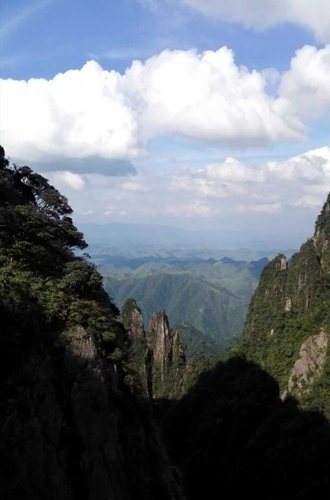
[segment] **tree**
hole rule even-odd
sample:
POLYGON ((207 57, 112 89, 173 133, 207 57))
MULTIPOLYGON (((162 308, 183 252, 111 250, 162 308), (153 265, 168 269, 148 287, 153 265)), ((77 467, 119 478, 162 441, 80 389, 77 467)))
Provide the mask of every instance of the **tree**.
POLYGON ((41 175, 33 172, 28 166, 11 165, 5 154, 4 148, 0 146, 0 244, 4 253, 14 260, 22 260, 34 264, 40 271, 51 268, 56 272, 63 259, 68 262, 72 257, 74 248, 85 249, 87 245, 82 235, 74 225, 71 218, 72 210, 66 197, 62 195, 41 175))

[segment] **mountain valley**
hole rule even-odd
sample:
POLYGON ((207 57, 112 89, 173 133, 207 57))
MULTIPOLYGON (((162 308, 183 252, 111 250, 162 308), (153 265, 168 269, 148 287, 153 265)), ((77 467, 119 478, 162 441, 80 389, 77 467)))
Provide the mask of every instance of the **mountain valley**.
POLYGON ((4 460, 0 488, 1 499, 10 500, 198 500, 215 495, 239 498, 243 495, 259 500, 298 500, 327 497, 330 490, 330 341, 330 193, 316 222, 314 235, 293 255, 261 256, 254 262, 227 255, 198 257, 139 256, 92 254, 95 264, 83 253, 87 247, 83 234, 74 226, 69 201, 43 177, 26 166, 11 165, 2 147, 0 153, 0 310, 1 320, 0 351, 2 358, 0 374, 0 450, 4 460), (107 292, 117 296, 116 305, 107 292))

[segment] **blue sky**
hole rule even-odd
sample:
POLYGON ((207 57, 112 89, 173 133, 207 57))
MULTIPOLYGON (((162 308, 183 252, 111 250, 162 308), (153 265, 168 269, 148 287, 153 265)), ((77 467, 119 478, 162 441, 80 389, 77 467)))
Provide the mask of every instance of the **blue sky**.
POLYGON ((294 233, 302 238, 311 233, 314 220, 330 186, 330 45, 330 14, 326 0, 305 0, 303 7, 295 0, 235 0, 230 3, 220 0, 83 0, 2 0, 0 34, 1 105, 0 112, 1 141, 11 158, 42 172, 71 200, 78 221, 152 222, 190 228, 233 228, 239 231, 249 226, 254 237, 261 232, 266 236, 273 230, 282 231, 284 240, 294 233))
POLYGON ((103 68, 124 71, 133 58, 144 59, 165 49, 183 49, 196 48, 200 51, 207 50, 215 50, 224 45, 234 50, 237 64, 243 64, 250 68, 261 69, 273 66, 280 71, 288 69, 293 53, 304 45, 316 43, 313 34, 294 24, 286 24, 257 33, 251 29, 244 29, 240 25, 210 19, 179 2, 156 1, 157 9, 148 8, 152 3, 135 0, 124 0, 120 2, 113 0, 31 0, 2 0, 2 19, 1 33, 3 62, 1 66, 2 76, 17 79, 40 78, 53 78, 57 73, 80 67, 90 58, 101 60, 103 68))

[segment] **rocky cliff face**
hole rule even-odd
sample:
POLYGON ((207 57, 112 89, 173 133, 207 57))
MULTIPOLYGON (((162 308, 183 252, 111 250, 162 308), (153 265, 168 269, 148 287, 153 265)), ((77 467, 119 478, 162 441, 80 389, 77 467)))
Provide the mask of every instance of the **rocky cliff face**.
POLYGON ((303 342, 299 352, 299 358, 295 363, 290 376, 288 384, 288 391, 299 395, 304 392, 310 392, 313 382, 322 374, 326 360, 328 341, 328 336, 323 328, 319 334, 308 338, 305 342, 303 342))
POLYGON ((257 289, 251 301, 242 338, 241 347, 249 359, 256 361, 279 381, 282 392, 291 393, 300 398, 302 402, 308 399, 308 406, 321 408, 330 416, 330 377, 328 372, 330 364, 329 348, 330 322, 330 268, 329 264, 330 218, 330 194, 316 222, 314 237, 307 240, 288 264, 284 255, 280 255, 267 265, 263 272, 257 289), (323 402, 315 394, 321 394, 320 384, 323 388, 323 402))
POLYGON ((149 347, 152 351, 153 367, 152 365, 153 381, 153 397, 179 397, 183 392, 184 378, 186 374, 186 361, 183 348, 180 343, 178 334, 170 331, 167 317, 164 311, 161 311, 152 315, 150 322, 148 337, 149 347))
POLYGON ((180 396, 183 392, 183 388, 186 372, 186 362, 184 350, 180 342, 178 334, 170 330, 167 314, 163 311, 153 314, 150 321, 149 331, 146 333, 143 328, 143 318, 141 312, 136 303, 133 299, 128 299, 125 303, 121 315, 125 325, 130 333, 130 359, 133 370, 139 375, 139 385, 142 386, 144 394, 151 398, 166 397, 172 398, 180 396))
POLYGON ((172 347, 172 339, 170 335, 169 323, 165 311, 161 311, 158 313, 154 313, 150 319, 150 323, 149 330, 155 334, 155 341, 153 351, 153 355, 154 361, 161 364, 162 376, 164 373, 165 367, 169 352, 172 347))
POLYGON ((144 338, 145 336, 142 313, 135 300, 133 299, 127 299, 124 304, 121 313, 121 319, 131 338, 144 338))
POLYGON ((133 385, 136 387, 139 394, 147 398, 152 397, 152 388, 150 351, 147 344, 145 331, 144 330, 142 313, 135 300, 133 299, 127 299, 124 304, 120 316, 123 323, 128 332, 129 340, 129 347, 128 352, 130 368, 131 368, 134 379, 133 385))
POLYGON ((57 347, 47 354, 43 352, 35 353, 17 377, 13 377, 6 389, 12 394, 1 423, 1 456, 6 458, 2 472, 1 491, 3 499, 82 500, 120 500, 155 499, 178 500, 182 498, 157 430, 151 420, 147 409, 132 396, 121 383, 115 363, 108 361, 96 348, 92 340, 83 328, 77 326, 69 344, 65 348, 57 347))

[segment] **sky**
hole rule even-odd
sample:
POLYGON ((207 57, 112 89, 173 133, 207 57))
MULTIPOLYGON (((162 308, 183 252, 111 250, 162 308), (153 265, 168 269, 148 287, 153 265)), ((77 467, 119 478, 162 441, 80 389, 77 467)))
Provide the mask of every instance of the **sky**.
POLYGON ((156 223, 197 230, 251 231, 251 239, 267 238, 276 233, 287 246, 312 234, 315 220, 330 189, 330 14, 329 0, 134 0, 1 0, 0 49, 0 140, 12 162, 28 165, 48 178, 71 202, 76 223, 98 222, 156 223))

